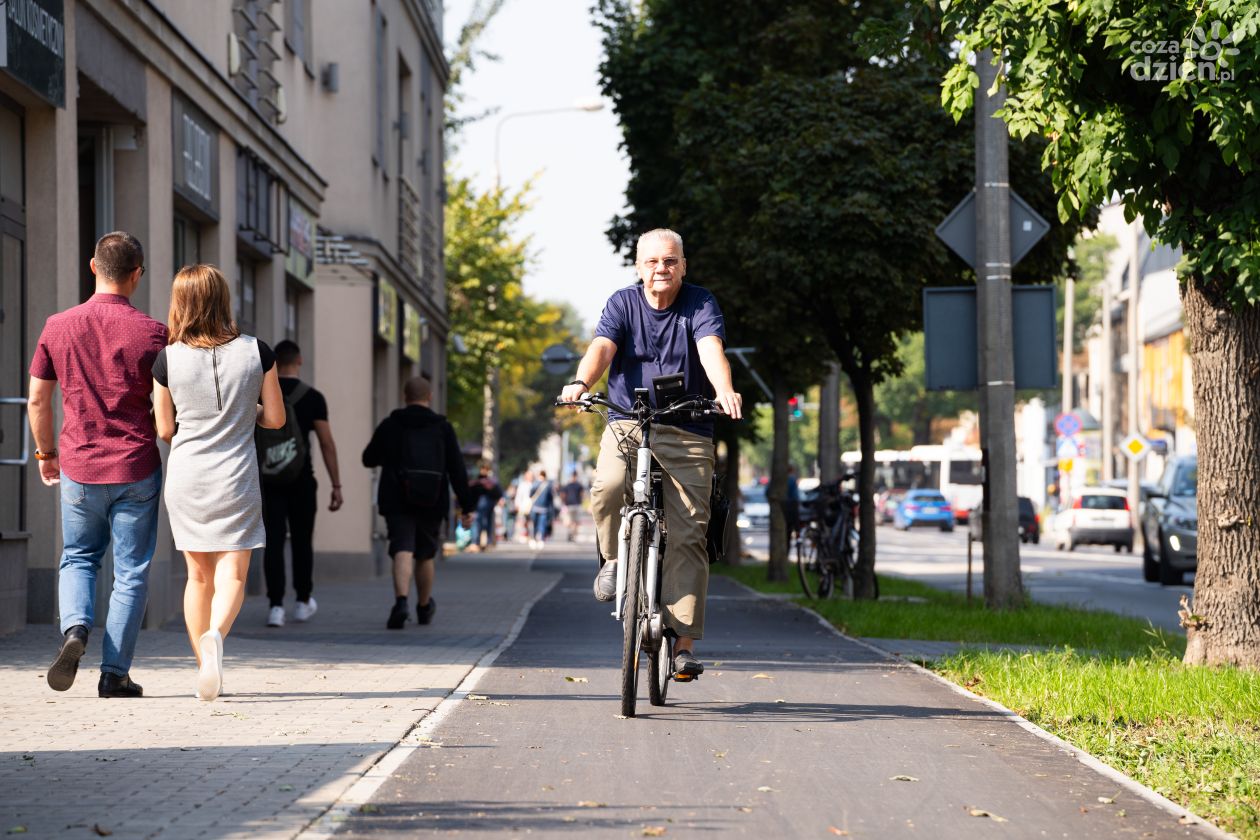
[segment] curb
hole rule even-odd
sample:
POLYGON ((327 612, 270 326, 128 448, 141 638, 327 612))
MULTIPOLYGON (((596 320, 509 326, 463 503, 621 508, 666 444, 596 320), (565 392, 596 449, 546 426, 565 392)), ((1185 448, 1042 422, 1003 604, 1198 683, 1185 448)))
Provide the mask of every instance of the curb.
POLYGON ((522 607, 515 622, 499 644, 481 657, 451 693, 446 696, 435 708, 417 720, 396 744, 385 753, 339 796, 323 813, 295 835, 295 840, 329 840, 345 825, 351 814, 371 799, 379 789, 402 765, 413 753, 428 746, 433 732, 475 688, 497 658, 516 641, 535 605, 558 585, 561 578, 556 578, 522 607))
POLYGON ((991 699, 980 696, 913 661, 870 644, 859 638, 852 637, 842 632, 813 609, 793 602, 768 596, 733 578, 726 578, 732 583, 765 600, 777 603, 785 603, 812 616, 824 627, 836 635, 884 658, 921 673, 958 694, 980 703, 1007 718, 1025 730, 1071 755, 1079 762, 1117 783, 1130 792, 1185 821, 1185 827, 1194 827, 1219 840, 1238 840, 1235 835, 1227 833, 1207 820, 1149 788, 1092 755, 1034 724, 1012 710, 991 699))

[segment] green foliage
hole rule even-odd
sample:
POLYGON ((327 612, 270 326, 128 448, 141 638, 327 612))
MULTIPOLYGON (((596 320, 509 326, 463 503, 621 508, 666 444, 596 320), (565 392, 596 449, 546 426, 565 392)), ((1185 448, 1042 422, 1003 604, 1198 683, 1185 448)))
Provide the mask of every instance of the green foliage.
MULTIPOLYGON (((1107 274, 1109 254, 1118 246, 1115 238, 1106 234, 1079 237, 1074 247, 1074 257, 1079 269, 1079 277, 1075 280, 1074 293, 1073 353, 1082 352, 1089 333, 1100 316, 1101 304, 1101 285, 1107 274)), ((1056 335, 1063 336, 1064 303, 1066 283, 1060 280, 1056 301, 1056 335)))
POLYGON ((1001 113, 1015 137, 1039 136, 1048 141, 1042 159, 1057 192, 1059 218, 1079 217, 1119 192, 1129 219, 1140 216, 1152 237, 1183 248, 1182 276, 1202 277, 1208 291, 1238 306, 1260 301, 1260 182, 1250 176, 1260 160, 1260 53, 1253 45, 1260 28, 1260 6, 1250 0, 1139 0, 1121 5, 1107 0, 1012 0, 996 4, 981 0, 942 1, 948 33, 955 34, 962 47, 942 86, 942 102, 959 119, 972 104, 977 79, 968 58, 982 47, 996 47, 1005 58, 1006 105, 1001 113), (1145 52, 1147 43, 1171 52, 1145 52))
MULTIPOLYGON (((796 466, 799 477, 813 475, 816 463, 819 437, 819 412, 814 408, 802 408, 802 418, 788 422, 788 461, 796 466)), ((743 453, 746 460, 756 473, 764 475, 770 472, 773 437, 773 415, 770 406, 759 405, 750 418, 755 431, 755 438, 745 444, 743 453)), ((804 402, 817 404, 819 388, 814 388, 807 393, 804 402)))

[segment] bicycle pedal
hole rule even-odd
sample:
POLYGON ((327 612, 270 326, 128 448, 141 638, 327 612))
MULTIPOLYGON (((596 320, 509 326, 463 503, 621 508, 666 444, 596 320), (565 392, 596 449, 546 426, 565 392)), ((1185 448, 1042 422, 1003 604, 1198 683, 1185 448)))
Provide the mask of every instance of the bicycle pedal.
POLYGON ((677 682, 689 682, 698 679, 698 675, 690 675, 677 673, 673 675, 672 679, 677 682))

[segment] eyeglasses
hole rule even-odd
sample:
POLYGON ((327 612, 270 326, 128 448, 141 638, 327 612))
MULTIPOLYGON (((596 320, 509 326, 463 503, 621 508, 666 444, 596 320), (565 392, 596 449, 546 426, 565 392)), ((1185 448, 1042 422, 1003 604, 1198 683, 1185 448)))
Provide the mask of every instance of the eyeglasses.
POLYGON ((142 277, 146 273, 146 268, 143 264, 132 269, 132 272, 138 268, 142 277))
POLYGON ((642 261, 641 265, 649 270, 654 270, 659 266, 668 270, 672 270, 678 267, 681 261, 679 258, 669 257, 661 259, 651 258, 642 261))

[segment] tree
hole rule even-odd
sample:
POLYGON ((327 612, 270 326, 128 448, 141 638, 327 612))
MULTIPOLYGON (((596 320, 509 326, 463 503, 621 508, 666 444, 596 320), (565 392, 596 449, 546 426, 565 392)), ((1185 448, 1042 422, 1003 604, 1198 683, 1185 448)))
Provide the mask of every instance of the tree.
POLYGON ((928 391, 925 387, 925 372, 924 337, 920 331, 902 338, 898 352, 902 368, 901 375, 884 380, 875 388, 876 422, 883 435, 882 445, 886 448, 902 449, 913 445, 942 443, 939 435, 934 436, 934 421, 957 417, 962 411, 977 411, 975 394, 971 392, 941 391, 928 391))
POLYGON ((1140 218, 1151 237, 1183 249, 1178 272, 1191 351, 1199 459, 1198 558, 1193 607, 1184 611, 1187 663, 1231 663, 1260 668, 1260 532, 1253 513, 1260 504, 1260 195, 1254 172, 1260 157, 1260 57, 1253 40, 1260 31, 1260 7, 1251 0, 1135 0, 1121 5, 1095 0, 1071 3, 1014 0, 992 5, 981 0, 955 0, 947 5, 946 20, 963 47, 943 83, 943 101, 958 118, 971 104, 976 75, 966 59, 978 49, 992 46, 1003 56, 1007 103, 1001 114, 1016 137, 1041 136, 1048 141, 1043 160, 1057 192, 1060 218, 1069 219, 1121 192, 1127 219, 1140 218))

